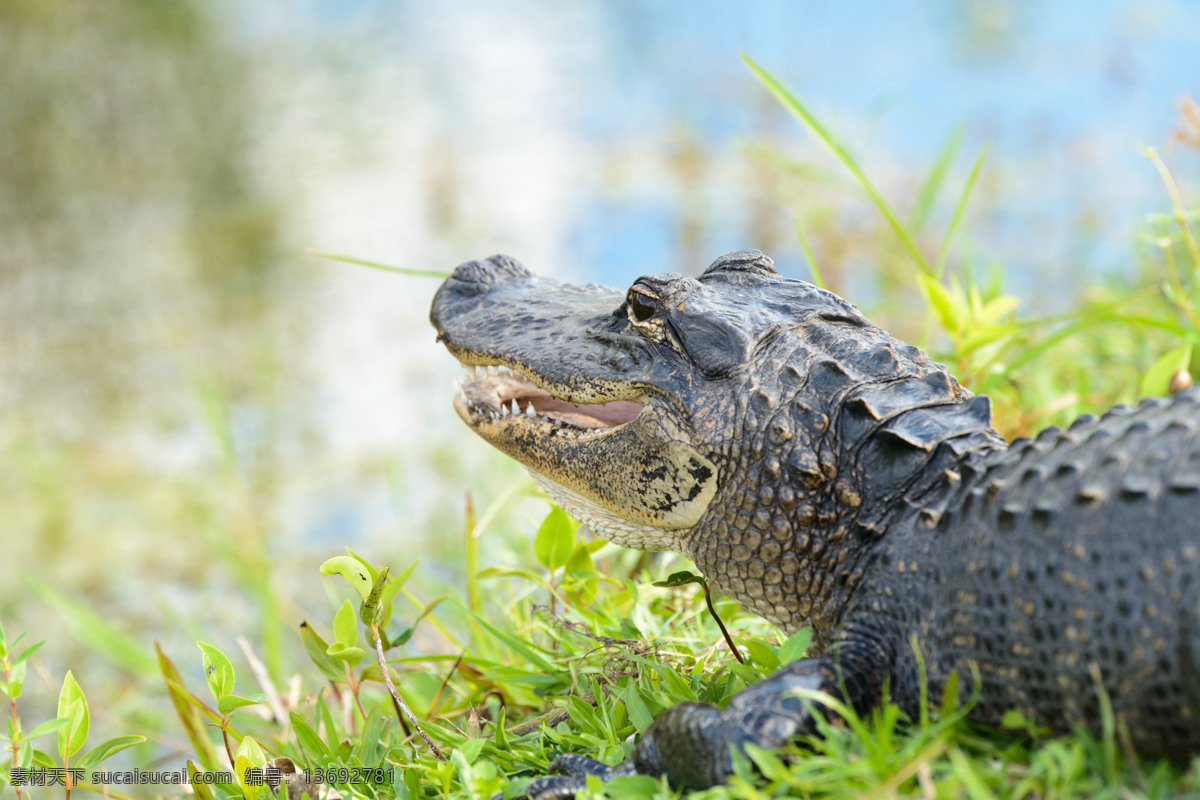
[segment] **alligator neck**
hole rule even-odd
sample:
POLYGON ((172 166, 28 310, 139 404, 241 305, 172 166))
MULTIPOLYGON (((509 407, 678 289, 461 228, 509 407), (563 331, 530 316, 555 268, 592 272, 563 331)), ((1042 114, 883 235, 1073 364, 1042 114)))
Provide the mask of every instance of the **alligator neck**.
POLYGON ((741 417, 744 435, 727 441, 720 456, 726 474, 738 477, 725 482, 708 515, 693 532, 684 550, 711 580, 739 602, 790 631, 811 624, 815 653, 826 647, 862 576, 866 559, 901 513, 947 480, 946 472, 971 452, 1005 447, 1004 440, 990 427, 990 404, 986 397, 972 397, 940 369, 917 376, 908 375, 881 380, 855 380, 830 360, 815 362, 807 372, 787 368, 752 387, 729 413, 741 417))

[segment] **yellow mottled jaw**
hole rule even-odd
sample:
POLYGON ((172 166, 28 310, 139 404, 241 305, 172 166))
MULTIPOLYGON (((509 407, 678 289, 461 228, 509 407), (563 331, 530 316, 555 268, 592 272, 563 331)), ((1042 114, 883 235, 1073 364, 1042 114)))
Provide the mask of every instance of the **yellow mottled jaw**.
POLYGON ((453 405, 462 419, 482 438, 529 469, 550 495, 599 534, 617 543, 641 549, 681 549, 681 530, 694 526, 704 514, 716 491, 717 476, 714 464, 698 452, 670 414, 650 395, 631 394, 621 398, 596 396, 593 403, 578 402, 576 397, 562 397, 556 387, 542 387, 535 379, 502 366, 469 365, 453 405))

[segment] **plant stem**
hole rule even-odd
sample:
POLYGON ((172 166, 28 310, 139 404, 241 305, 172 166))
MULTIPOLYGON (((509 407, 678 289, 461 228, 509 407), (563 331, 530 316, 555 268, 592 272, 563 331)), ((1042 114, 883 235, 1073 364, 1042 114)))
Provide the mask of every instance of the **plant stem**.
POLYGON ((222 720, 221 731, 224 745, 231 768, 236 771, 236 761, 231 749, 227 729, 227 720, 222 720))
POLYGON ((442 761, 448 760, 431 738, 421 728, 417 719, 405 701, 399 694, 392 682, 377 625, 370 625, 369 628, 371 632, 378 660, 384 679, 393 699, 397 703, 417 732, 428 745, 436 758, 442 761))
POLYGON ((464 649, 460 654, 443 680, 431 703, 426 716, 427 720, 431 719, 434 712, 450 680, 462 662, 466 652, 464 649))
MULTIPOLYGON (((19 725, 15 696, 9 695, 13 736, 10 742, 13 756, 9 774, 9 781, 13 788, 18 800, 23 800, 23 795, 19 786, 12 782, 12 771, 18 767, 19 747, 18 741, 19 725)), ((11 671, 12 667, 6 650, 4 657, 0 661, 3 665, 4 674, 6 687, 11 685, 12 678, 11 671)))
MULTIPOLYGON (((11 780, 12 770, 17 768, 18 764, 18 749, 17 736, 14 735, 11 745, 13 755, 12 766, 10 769, 10 784, 11 780)), ((16 697, 10 697, 11 716, 13 723, 14 733, 17 729, 17 720, 16 697)), ((5 663, 5 677, 6 683, 11 681, 9 666, 6 658, 5 663)), ((14 783, 12 785, 18 799, 23 800, 21 788, 14 783)))
POLYGON ((717 623, 722 633, 729 648, 740 663, 744 664, 745 660, 733 641, 725 626, 716 611, 711 599, 710 590, 707 581, 702 581, 701 584, 703 586, 707 608, 710 614, 717 623))

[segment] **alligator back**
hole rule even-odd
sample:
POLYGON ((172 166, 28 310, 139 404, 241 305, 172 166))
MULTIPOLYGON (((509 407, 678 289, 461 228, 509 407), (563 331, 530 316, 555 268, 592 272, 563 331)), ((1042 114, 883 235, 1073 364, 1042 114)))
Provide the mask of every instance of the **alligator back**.
MULTIPOLYGON (((876 554, 857 607, 870 617, 872 607, 902 609, 902 630, 916 635, 936 686, 953 670, 965 677, 977 665, 983 689, 973 717, 995 725, 1009 708, 1060 731, 1077 725, 1100 730, 1101 686, 1142 752, 1182 754, 1200 751, 1200 391, 1190 390, 1169 400, 1151 399, 1134 408, 1117 407, 1100 418, 1083 417, 1067 429, 1052 428, 1001 451, 970 454, 928 502, 910 508, 889 545, 876 554)), ((912 706, 917 672, 910 652, 897 651, 896 685, 912 706)))

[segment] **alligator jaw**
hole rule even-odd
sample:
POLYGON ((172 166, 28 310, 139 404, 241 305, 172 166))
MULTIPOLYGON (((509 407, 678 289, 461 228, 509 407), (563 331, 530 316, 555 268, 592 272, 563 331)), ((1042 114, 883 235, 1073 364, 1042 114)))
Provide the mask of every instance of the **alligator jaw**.
POLYGON ((497 365, 481 366, 464 364, 468 379, 458 382, 458 394, 453 404, 460 417, 481 436, 494 444, 501 431, 510 436, 517 432, 524 431, 537 435, 574 439, 592 438, 605 435, 635 419, 645 406, 646 398, 615 399, 597 403, 576 403, 570 398, 543 387, 522 373, 497 365))
POLYGON ((613 393, 624 393, 624 398, 592 394, 593 403, 580 403, 565 390, 509 366, 464 363, 468 378, 459 384, 454 406, 460 417, 482 438, 526 467, 553 499, 603 537, 623 546, 647 550, 686 550, 686 531, 698 524, 716 493, 717 468, 692 445, 666 403, 649 394, 631 393, 632 387, 613 386, 613 393))

